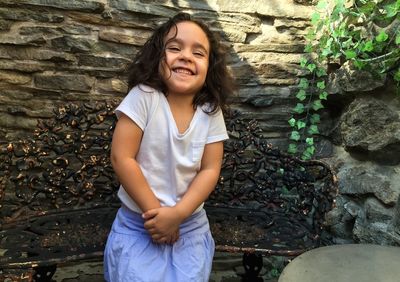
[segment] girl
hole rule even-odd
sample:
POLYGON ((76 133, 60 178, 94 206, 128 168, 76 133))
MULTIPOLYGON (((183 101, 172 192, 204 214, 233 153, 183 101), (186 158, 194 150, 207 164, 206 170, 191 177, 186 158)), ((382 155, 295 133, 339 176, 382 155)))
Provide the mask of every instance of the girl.
POLYGON ((111 155, 112 165, 121 184, 118 194, 122 204, 118 212, 107 241, 104 260, 106 281, 176 282, 208 281, 214 252, 214 243, 203 204, 216 185, 219 176, 223 153, 223 140, 228 139, 222 113, 226 106, 226 98, 232 91, 232 80, 227 70, 225 56, 216 37, 205 24, 192 18, 189 14, 180 13, 159 27, 145 44, 132 63, 129 73, 129 93, 115 111, 118 119, 113 137, 111 155))

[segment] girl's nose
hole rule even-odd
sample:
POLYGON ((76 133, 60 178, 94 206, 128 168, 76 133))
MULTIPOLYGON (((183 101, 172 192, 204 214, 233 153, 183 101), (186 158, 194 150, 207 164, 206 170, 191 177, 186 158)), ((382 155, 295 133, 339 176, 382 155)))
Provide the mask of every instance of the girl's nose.
POLYGON ((192 51, 187 49, 183 49, 180 53, 180 59, 188 61, 192 61, 193 57, 192 51))

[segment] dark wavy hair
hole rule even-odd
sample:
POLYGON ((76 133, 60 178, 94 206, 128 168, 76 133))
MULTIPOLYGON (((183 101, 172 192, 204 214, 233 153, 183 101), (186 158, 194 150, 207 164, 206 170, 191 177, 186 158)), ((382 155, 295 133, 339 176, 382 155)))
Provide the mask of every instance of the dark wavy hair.
POLYGON ((167 88, 159 72, 159 63, 165 59, 165 47, 164 38, 173 27, 177 31, 177 23, 188 21, 195 23, 203 30, 207 37, 210 45, 209 64, 206 78, 204 86, 195 96, 193 102, 193 107, 202 106, 208 103, 211 107, 204 111, 210 114, 214 113, 220 108, 225 114, 228 112, 227 99, 234 91, 234 85, 232 76, 228 70, 226 60, 226 49, 220 43, 220 39, 218 35, 210 30, 210 28, 203 22, 186 13, 179 13, 156 29, 152 35, 137 54, 128 68, 128 89, 131 90, 135 85, 144 84, 150 86, 162 92, 167 96, 167 88))

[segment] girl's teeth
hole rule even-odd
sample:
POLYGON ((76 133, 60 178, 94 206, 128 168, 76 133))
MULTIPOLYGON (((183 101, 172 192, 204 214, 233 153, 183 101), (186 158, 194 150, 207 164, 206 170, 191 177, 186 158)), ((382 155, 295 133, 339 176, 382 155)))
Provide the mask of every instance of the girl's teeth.
POLYGON ((178 73, 182 73, 186 74, 191 75, 191 72, 187 70, 183 69, 177 69, 174 71, 178 73))

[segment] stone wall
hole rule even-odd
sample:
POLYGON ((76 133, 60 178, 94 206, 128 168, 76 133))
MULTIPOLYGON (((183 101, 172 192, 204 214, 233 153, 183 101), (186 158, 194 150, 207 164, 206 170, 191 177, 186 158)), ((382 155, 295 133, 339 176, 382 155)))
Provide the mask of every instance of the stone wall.
POLYGON ((334 145, 333 156, 326 160, 330 162, 338 173, 339 194, 337 201, 337 207, 329 214, 327 224, 337 243, 350 242, 358 242, 400 246, 400 102, 400 98, 396 93, 395 87, 389 80, 372 77, 369 73, 356 71, 345 64, 330 75, 329 90, 331 94, 328 105, 331 110, 335 109, 335 115, 331 115, 331 126, 327 126, 325 134, 334 145))
POLYGON ((149 1, 127 0, 103 0, 91 1, 65 0, 0 0, 0 141, 14 140, 31 133, 36 124, 38 118, 49 118, 52 114, 53 108, 68 101, 92 101, 108 99, 121 99, 126 94, 125 67, 158 24, 179 11, 189 12, 207 21, 213 29, 221 34, 224 41, 230 48, 229 64, 235 77, 239 90, 236 96, 232 98, 233 106, 242 110, 246 119, 256 118, 260 121, 265 134, 271 142, 285 149, 288 141, 287 136, 290 129, 287 121, 294 102, 293 96, 299 76, 305 75, 299 66, 299 60, 303 52, 305 30, 309 24, 309 18, 313 8, 306 3, 312 1, 275 0, 271 1, 259 0, 242 1, 220 0, 169 0, 149 1))

